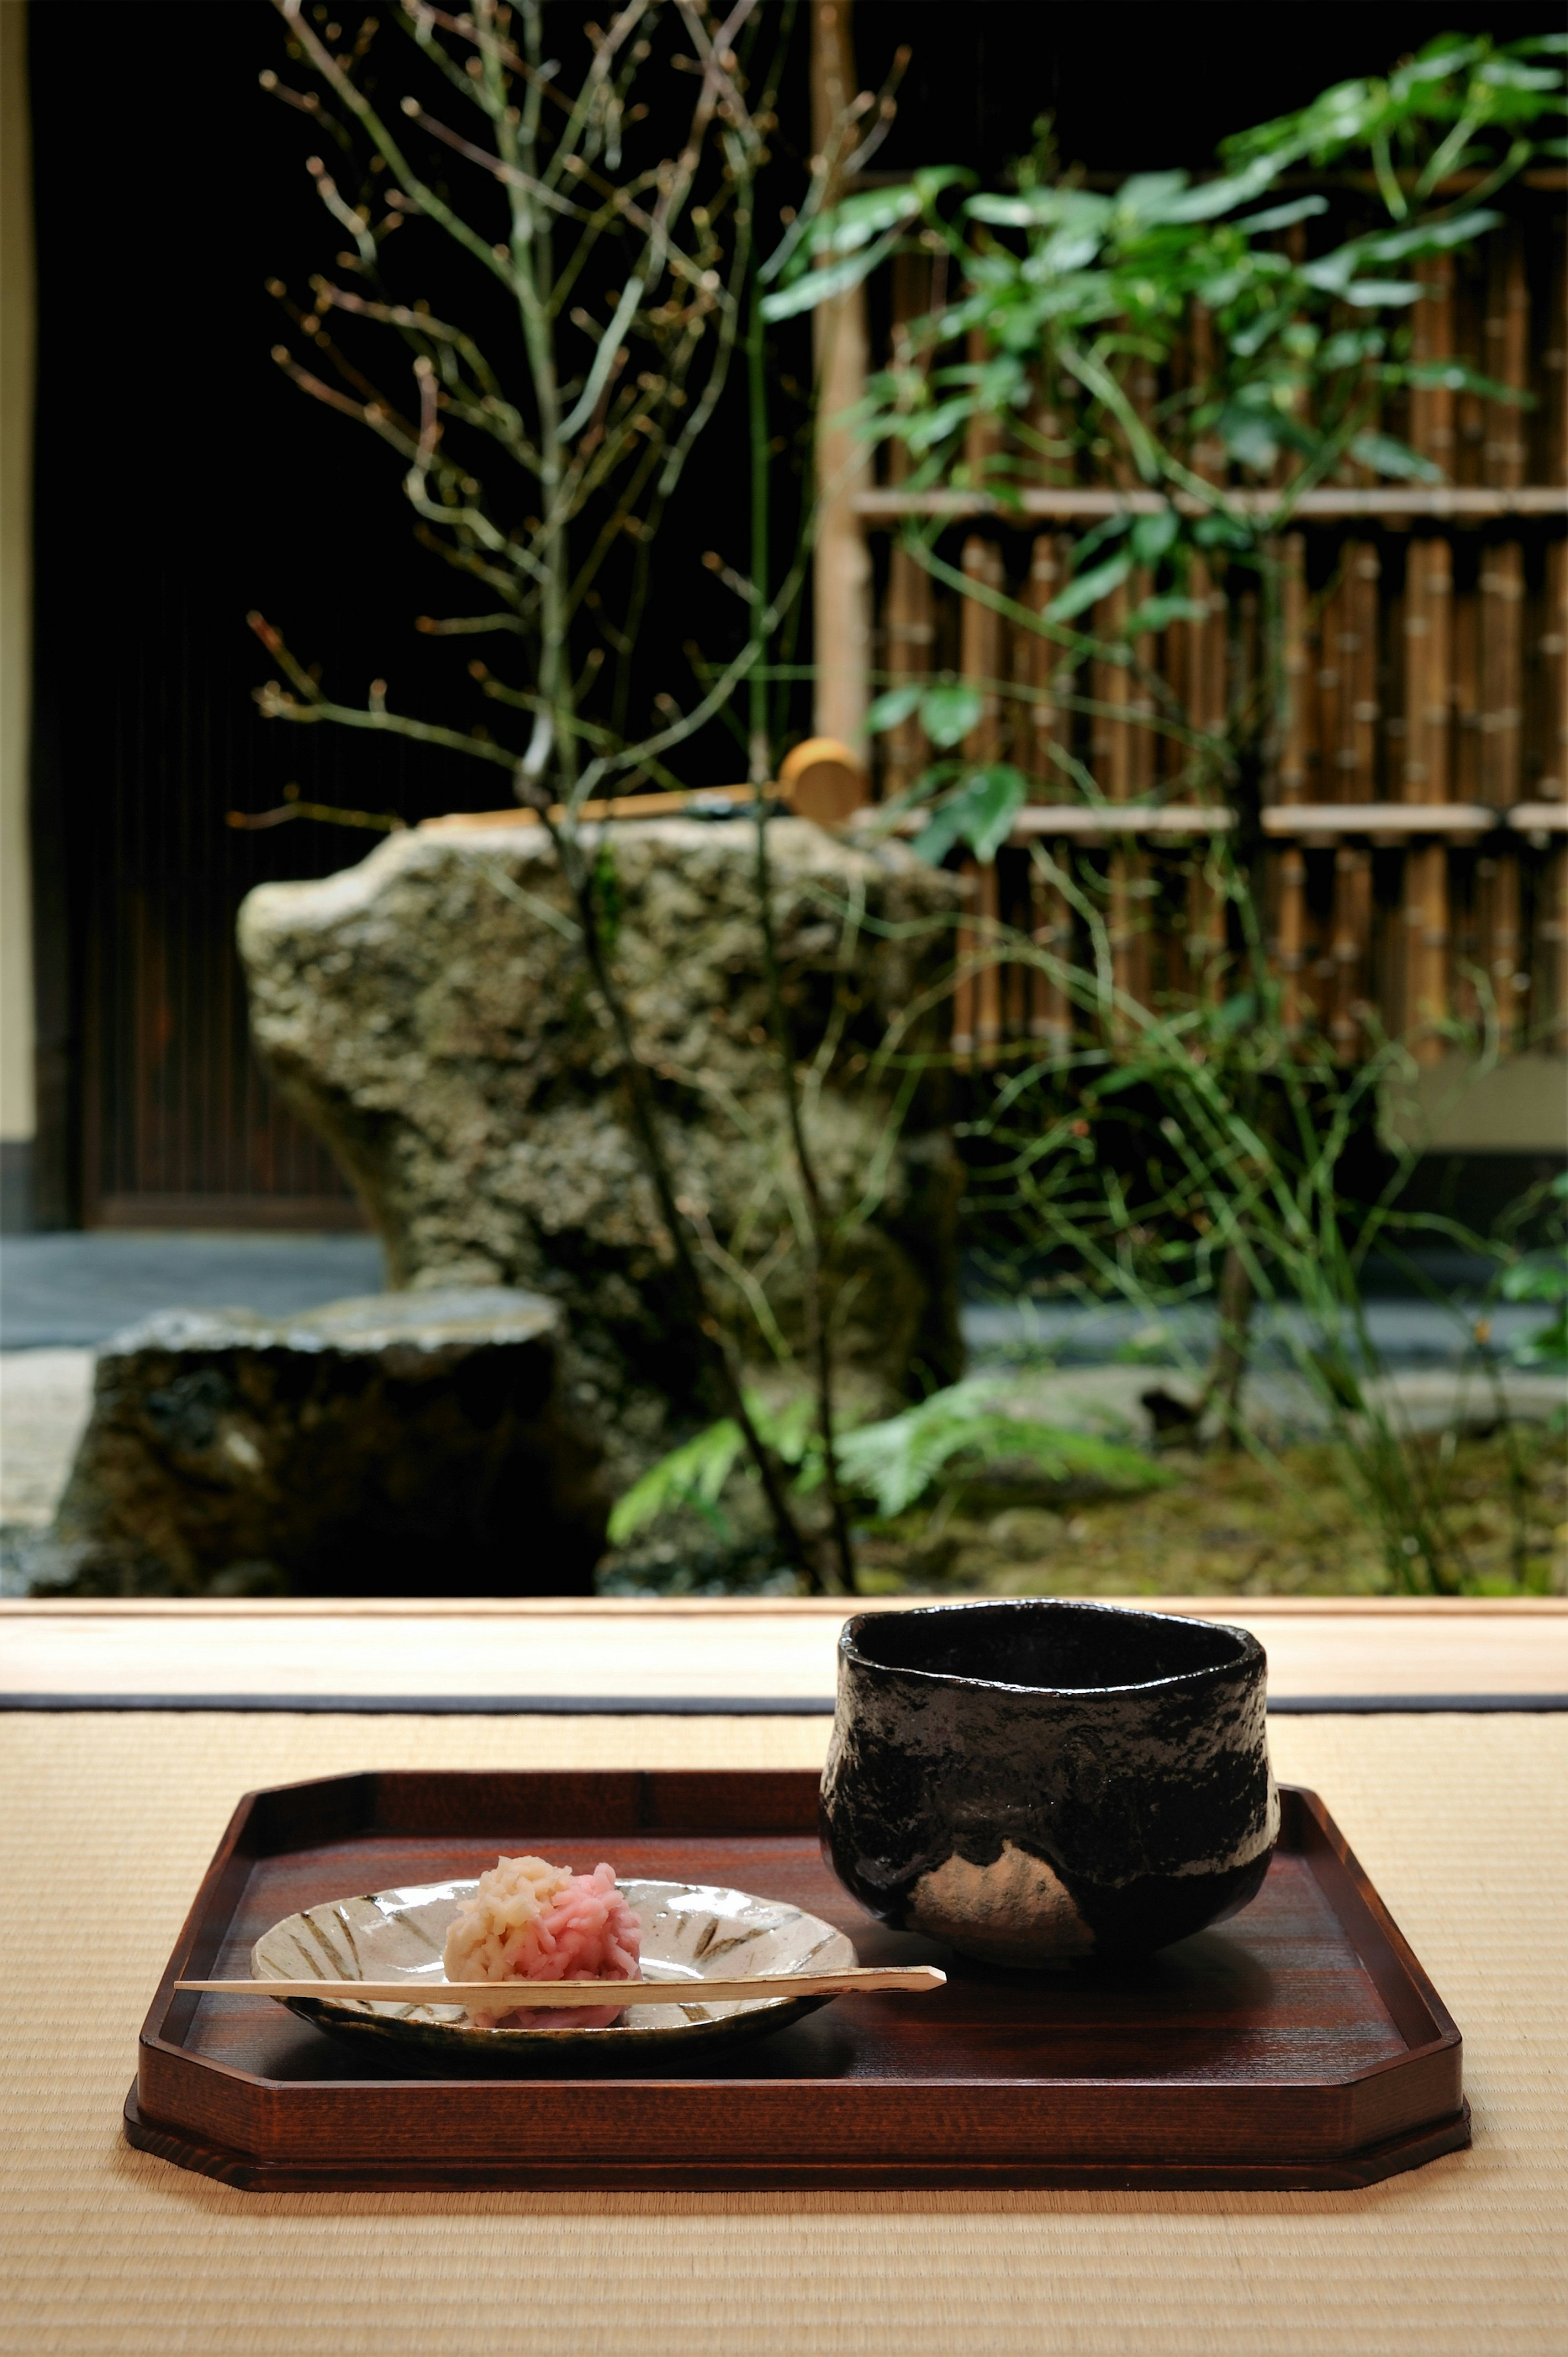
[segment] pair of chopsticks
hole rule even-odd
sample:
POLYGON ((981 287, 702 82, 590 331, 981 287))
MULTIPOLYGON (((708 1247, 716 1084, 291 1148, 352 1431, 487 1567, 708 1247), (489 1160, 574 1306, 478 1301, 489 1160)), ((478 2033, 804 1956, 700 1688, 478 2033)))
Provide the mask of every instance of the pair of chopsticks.
POLYGON ((603 1980, 410 1983, 327 1979, 185 1979, 176 1984, 177 1993, 262 1995, 281 2000, 329 1998, 427 2005, 457 2004, 471 2011, 532 2007, 556 2009, 615 2002, 620 2007, 879 1993, 925 1994, 945 1985, 946 1975, 936 1967, 856 1968, 819 1974, 751 1975, 735 1978, 657 1982, 610 1982, 603 1980))

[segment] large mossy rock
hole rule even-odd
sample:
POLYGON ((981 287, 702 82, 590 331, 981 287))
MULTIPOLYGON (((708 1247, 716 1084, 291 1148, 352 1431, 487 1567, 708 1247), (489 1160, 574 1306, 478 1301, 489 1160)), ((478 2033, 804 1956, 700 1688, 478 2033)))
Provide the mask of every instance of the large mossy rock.
MULTIPOLYGON (((630 1131, 613 1037, 581 952, 548 836, 537 826, 397 834, 356 866, 321 881, 271 884, 252 891, 239 920, 255 1039, 273 1073, 351 1177, 385 1245, 393 1285, 503 1284, 548 1293, 566 1308, 574 1400, 601 1418, 618 1475, 645 1461, 689 1415, 708 1412, 652 1193, 630 1131)), ((941 1050, 944 1007, 931 985, 951 960, 956 884, 895 845, 856 847, 800 820, 770 826, 778 951, 814 1149, 830 1208, 848 1222, 834 1265, 834 1354, 869 1398, 887 1401, 958 1372, 955 1228, 959 1178, 940 1072, 913 1070, 924 1051, 941 1050), (889 1066, 876 1060, 895 1019, 920 1006, 889 1066)), ((745 1353, 759 1366, 803 1335, 803 1263, 784 1107, 769 1040, 750 823, 674 819, 618 824, 597 831, 598 889, 641 1057, 655 1076, 667 1153, 745 1353)))
POLYGON ((241 1310, 165 1312, 114 1338, 98 1352, 92 1411, 38 1569, 43 1582, 87 1593, 507 1594, 589 1593, 608 1507, 597 1447, 562 1406, 557 1382, 561 1310, 544 1298, 495 1287, 365 1297, 272 1323, 241 1310))

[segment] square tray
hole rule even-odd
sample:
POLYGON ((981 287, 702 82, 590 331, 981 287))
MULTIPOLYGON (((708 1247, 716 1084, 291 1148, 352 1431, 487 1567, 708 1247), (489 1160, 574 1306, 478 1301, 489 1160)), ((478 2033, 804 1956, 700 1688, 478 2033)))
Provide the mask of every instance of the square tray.
POLYGON ((926 1941, 872 1924, 823 1866, 817 1843, 817 1776, 800 1771, 495 1773, 402 1772, 330 1778, 251 1793, 241 1803, 199 1893, 144 2027, 125 2133, 136 2147, 241 2188, 283 2190, 511 2187, 572 2190, 972 2187, 1355 2188, 1469 2143, 1458 2030, 1316 1795, 1286 1786, 1281 1842, 1261 1895, 1233 1921, 1138 1963, 1026 1975, 963 1962, 926 1941), (252 1942, 285 1914, 344 1894, 478 1874, 505 1847, 566 1857, 580 1868, 607 1854, 623 1874, 725 1884, 791 1901, 844 1928, 867 1963, 938 1960, 952 1977, 936 1996, 842 2000, 762 2040, 682 2063, 511 2076, 410 2075, 401 2057, 366 2061, 266 1998, 175 1995, 177 1979, 248 1974, 252 1942))

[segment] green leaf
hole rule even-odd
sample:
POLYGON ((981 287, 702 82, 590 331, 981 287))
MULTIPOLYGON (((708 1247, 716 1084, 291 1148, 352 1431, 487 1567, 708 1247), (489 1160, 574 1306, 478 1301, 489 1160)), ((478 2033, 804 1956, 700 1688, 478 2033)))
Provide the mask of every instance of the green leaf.
POLYGON ((1125 510, 1121 510, 1104 519, 1075 542, 1069 554, 1069 569, 1074 575, 1082 572, 1089 557, 1108 542, 1129 532, 1133 517, 1125 510))
POLYGON ((821 216, 811 232, 810 244, 812 253, 841 255, 855 253, 888 229, 918 216, 921 210, 920 194, 911 184, 897 188, 875 189, 852 195, 821 216))
POLYGON ((1197 621, 1206 619, 1208 610, 1206 605, 1178 593, 1151 597, 1128 616, 1123 628, 1128 638, 1163 630, 1174 622, 1186 620, 1197 621))
POLYGON ((919 704, 923 691, 919 684, 910 684, 887 691, 873 702, 865 716, 865 726, 870 733, 884 733, 897 726, 909 716, 919 704))
POLYGON ((1358 367, 1367 360, 1378 357, 1385 350, 1387 339, 1381 331, 1374 329, 1343 331, 1329 338, 1324 344, 1318 356, 1319 365, 1324 371, 1331 371, 1358 367))
POLYGON ((928 737, 936 747, 945 749, 955 745, 978 724, 983 710, 983 699, 976 690, 961 683, 937 685, 925 691, 919 704, 921 724, 928 737))
POLYGON ((1535 397, 1519 388, 1511 387, 1481 374, 1459 361, 1446 359, 1409 363, 1398 373, 1410 384, 1468 392, 1491 401, 1505 402, 1522 406, 1536 406, 1535 397))
POLYGON ((876 242, 824 268, 806 269, 789 285, 765 296, 760 307, 763 318, 771 324, 804 313, 861 284, 896 247, 899 231, 894 231, 876 242))
POLYGON ((1350 457, 1386 478, 1433 482, 1444 481, 1443 469, 1400 441, 1376 431, 1365 430, 1356 435, 1348 446, 1350 457))
POLYGON ((1225 514, 1212 513, 1198 519, 1193 529, 1193 539, 1201 547, 1226 547, 1238 550, 1248 549, 1252 545, 1254 535, 1244 522, 1225 514))
POLYGON ((912 176, 912 184, 924 207, 929 210, 938 197, 949 188, 956 186, 973 186, 976 175, 967 167, 929 167, 917 169, 912 176))
POLYGON ((1480 53, 1480 45, 1474 40, 1455 42, 1453 36, 1440 34, 1425 46, 1409 64, 1400 69, 1394 79, 1395 86, 1427 80, 1446 78, 1472 63, 1480 53))
POLYGON ((900 436, 913 454, 918 454, 930 448, 966 424, 977 406, 972 396, 962 396, 917 414, 901 432, 900 436))
POLYGON ((1155 513, 1138 516, 1132 526, 1132 547, 1134 559, 1140 565, 1152 566, 1159 562, 1177 538, 1181 522, 1174 507, 1165 506, 1155 513))
POLYGON ((1283 158, 1261 157, 1240 173, 1165 193, 1162 185, 1176 179, 1185 180, 1186 175, 1145 175, 1125 183, 1116 200, 1119 210, 1127 206, 1140 220, 1159 224, 1187 224, 1209 221, 1254 200, 1273 181, 1283 166, 1283 158))
POLYGON ((1537 1301, 1554 1303, 1568 1300, 1568 1256, 1545 1251, 1529 1254, 1506 1270, 1499 1286, 1503 1297, 1512 1302, 1537 1301))
POLYGON ((1217 422, 1217 430, 1229 453, 1240 463, 1259 471, 1272 467, 1279 450, 1279 437, 1273 416, 1268 412, 1230 402, 1223 409, 1217 422))
POLYGON ((933 818, 911 846, 916 856, 936 866, 960 840, 967 843, 983 865, 993 860, 1011 832, 1014 815, 1028 796, 1027 780, 1012 765, 999 764, 972 772, 933 814, 933 818))
POLYGON ((664 1513, 683 1506, 695 1507, 707 1520, 727 1532, 727 1524, 716 1510, 716 1501, 744 1448, 744 1439, 738 1424, 728 1418, 719 1420, 658 1461, 617 1502, 608 1519, 607 1534, 612 1545, 619 1545, 664 1513))
POLYGON ((1380 235, 1364 241, 1359 250, 1366 260, 1381 263, 1400 261, 1415 255, 1447 251, 1466 244, 1501 223, 1506 218, 1501 212, 1484 209, 1445 221, 1417 224, 1406 229, 1380 235))
POLYGON ((1523 1367, 1539 1366, 1568 1366, 1568 1311, 1562 1317, 1516 1341, 1510 1354, 1516 1363, 1523 1367))
MULTIPOLYGON (((662 1515, 682 1508, 693 1509, 723 1536, 729 1536, 730 1525, 717 1505, 725 1486, 746 1456, 746 1444, 737 1422, 721 1418, 659 1460, 615 1503, 607 1530, 611 1544, 618 1546, 662 1515)), ((757 1393, 745 1394, 746 1410, 759 1437, 786 1465, 798 1469, 796 1487, 806 1493, 822 1478, 822 1454, 815 1426, 815 1405, 809 1394, 800 1394, 774 1411, 757 1393)))
POLYGON ((1271 208, 1261 213, 1245 217, 1235 224, 1237 229, 1249 235, 1270 232, 1291 227, 1303 221, 1319 216, 1328 210, 1327 199, 1320 195, 1310 195, 1271 208))
POLYGON ((1069 620, 1115 589, 1131 573, 1133 560, 1130 553, 1122 553, 1074 579, 1045 610, 1044 619, 1057 623, 1069 620))
POLYGON ((1531 68, 1504 57, 1495 57, 1479 66, 1474 79, 1489 87, 1527 91, 1554 90, 1562 87, 1562 76, 1549 69, 1531 68))
POLYGON ((997 1406, 1005 1388, 994 1379, 979 1378, 948 1388, 898 1415, 844 1435, 839 1445, 840 1468, 847 1485, 873 1500, 880 1515, 890 1520, 910 1507, 955 1460, 971 1475, 991 1465, 1026 1460, 1053 1482, 1086 1478, 1113 1489, 1134 1491, 1165 1485, 1173 1477, 1140 1452, 1080 1432, 1010 1418, 997 1406))
POLYGON ((1425 290, 1419 283, 1366 280, 1353 282, 1343 289, 1342 299, 1357 308, 1376 308, 1391 306, 1412 304, 1421 299, 1425 290))
POLYGON ((1054 227, 1069 222, 1083 230, 1107 223, 1113 209, 1111 199, 1081 189, 1038 187, 1013 195, 984 193, 970 199, 962 210, 968 216, 991 225, 1014 228, 1054 227))

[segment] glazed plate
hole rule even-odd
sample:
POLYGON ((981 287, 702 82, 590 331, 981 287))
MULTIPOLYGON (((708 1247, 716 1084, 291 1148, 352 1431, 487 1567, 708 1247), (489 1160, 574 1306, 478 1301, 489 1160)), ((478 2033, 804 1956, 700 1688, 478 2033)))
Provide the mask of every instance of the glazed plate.
POLYGON ((402 1888, 313 1906, 277 1922, 253 1945, 252 1968, 256 1978, 408 1979, 407 2005, 333 1997, 284 2000, 295 2013, 338 2037, 412 2044, 490 2067, 536 2061, 547 2053, 592 2049, 628 2059, 647 2048, 764 2036, 832 2000, 823 1996, 703 2002, 703 1979, 850 1969, 858 1960, 848 1936, 795 1907, 730 1888, 624 1878, 618 1886, 642 1924, 641 1953, 644 1980, 671 1984, 671 2003, 629 2008, 621 2022, 605 2027, 495 2027, 470 2022, 462 2008, 432 2000, 443 1978, 442 1953, 452 1916, 478 1887, 471 1878, 402 1888))

